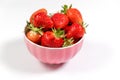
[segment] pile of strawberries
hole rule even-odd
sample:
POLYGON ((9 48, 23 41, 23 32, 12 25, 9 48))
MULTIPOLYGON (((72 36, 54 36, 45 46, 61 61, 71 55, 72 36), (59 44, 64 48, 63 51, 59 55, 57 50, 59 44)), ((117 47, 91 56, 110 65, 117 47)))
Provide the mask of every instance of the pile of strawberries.
POLYGON ((65 5, 61 7, 64 8, 59 12, 53 13, 55 14, 49 14, 48 16, 47 10, 43 8, 36 11, 31 15, 29 23, 27 20, 27 25, 25 29, 25 33, 28 39, 37 44, 42 46, 49 47, 64 47, 69 46, 77 42, 82 38, 85 33, 85 29, 87 26, 83 21, 82 16, 79 10, 75 8, 72 8, 72 5, 69 6, 65 5))

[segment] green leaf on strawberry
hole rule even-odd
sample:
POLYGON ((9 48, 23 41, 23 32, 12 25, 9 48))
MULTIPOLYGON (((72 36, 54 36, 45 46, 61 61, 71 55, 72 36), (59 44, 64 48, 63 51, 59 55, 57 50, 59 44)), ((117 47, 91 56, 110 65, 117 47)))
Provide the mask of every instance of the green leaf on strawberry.
POLYGON ((72 4, 69 6, 65 4, 65 5, 62 6, 63 10, 62 8, 61 13, 66 14, 68 9, 70 9, 72 6, 72 4))
POLYGON ((57 38, 64 38, 65 36, 65 31, 64 30, 52 28, 53 33, 54 33, 57 38))
POLYGON ((43 35, 43 30, 42 32, 43 27, 38 27, 40 28, 34 27, 34 25, 27 21, 27 27, 28 29, 38 33, 41 35, 43 35))
POLYGON ((74 41, 74 39, 72 38, 66 39, 68 38, 64 38, 64 43, 62 47, 66 47, 72 45, 74 41))
POLYGON ((84 30, 86 34, 86 29, 88 26, 88 24, 84 22, 82 22, 82 26, 84 29, 84 30))

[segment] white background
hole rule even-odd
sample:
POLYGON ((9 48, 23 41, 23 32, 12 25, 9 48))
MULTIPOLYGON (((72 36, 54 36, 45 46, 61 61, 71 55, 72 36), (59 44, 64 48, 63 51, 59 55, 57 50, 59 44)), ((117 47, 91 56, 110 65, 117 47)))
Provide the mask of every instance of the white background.
POLYGON ((0 80, 120 80, 120 8, 119 10, 120 1, 118 0, 0 0, 0 80), (49 11, 47 12, 53 13, 60 10, 63 4, 73 4, 73 8, 74 7, 78 8, 81 12, 83 16, 85 22, 86 22, 90 25, 87 29, 87 33, 85 36, 85 40, 82 48, 75 57, 71 59, 68 63, 61 65, 46 65, 41 63, 32 56, 27 49, 24 43, 24 36, 23 34, 24 28, 26 24, 26 20, 28 20, 31 14, 36 10, 40 8, 45 8, 49 11))

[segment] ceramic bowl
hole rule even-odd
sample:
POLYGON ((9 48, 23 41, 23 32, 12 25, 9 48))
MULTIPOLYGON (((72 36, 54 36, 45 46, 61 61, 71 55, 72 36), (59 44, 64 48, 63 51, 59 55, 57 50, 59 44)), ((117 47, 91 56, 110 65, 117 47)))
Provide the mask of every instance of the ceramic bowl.
POLYGON ((84 37, 83 37, 76 43, 70 46, 66 47, 58 48, 54 48, 46 47, 39 45, 35 43, 34 43, 27 38, 25 34, 24 38, 26 45, 30 53, 34 56, 40 61, 44 63, 53 64, 57 64, 64 63, 68 61, 75 56, 78 52, 79 50, 80 52, 84 39, 84 37))

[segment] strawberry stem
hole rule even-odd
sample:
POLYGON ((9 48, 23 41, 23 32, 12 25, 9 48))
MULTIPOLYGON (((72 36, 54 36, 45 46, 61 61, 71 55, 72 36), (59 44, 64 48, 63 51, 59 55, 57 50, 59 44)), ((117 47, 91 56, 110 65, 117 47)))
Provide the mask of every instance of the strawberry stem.
POLYGON ((88 24, 84 22, 82 22, 82 25, 85 31, 86 34, 86 29, 88 26, 88 24))
POLYGON ((65 36, 65 31, 64 30, 52 28, 53 33, 54 33, 57 38, 64 38, 65 36))
POLYGON ((72 45, 74 41, 73 37, 69 39, 65 38, 64 39, 64 43, 62 47, 66 47, 72 45))
POLYGON ((49 15, 47 16, 52 17, 53 13, 49 13, 49 15))
POLYGON ((37 28, 38 27, 34 27, 34 25, 27 21, 27 27, 28 29, 33 31, 36 32, 37 32, 41 35, 43 35, 43 30, 42 32, 43 27, 37 28))
POLYGON ((66 4, 62 6, 63 10, 62 8, 61 13, 66 14, 68 9, 70 9, 72 7, 72 3, 68 8, 68 4, 67 6, 66 4))
POLYGON ((69 9, 72 8, 72 4, 70 4, 69 9))

